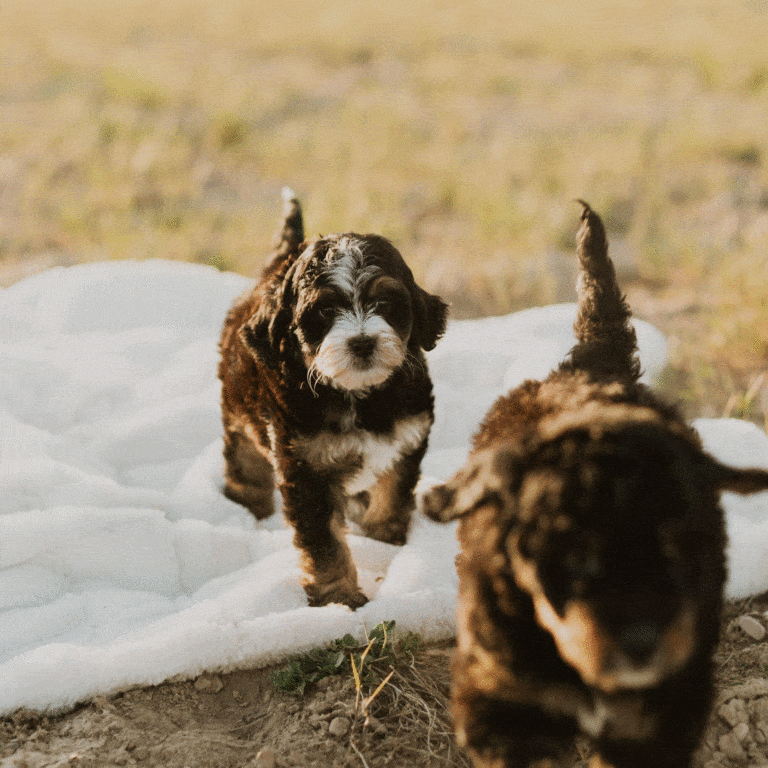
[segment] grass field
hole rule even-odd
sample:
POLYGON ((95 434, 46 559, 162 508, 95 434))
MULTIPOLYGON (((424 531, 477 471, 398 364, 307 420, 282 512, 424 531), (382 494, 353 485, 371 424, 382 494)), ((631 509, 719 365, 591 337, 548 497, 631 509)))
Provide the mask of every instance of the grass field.
POLYGON ((459 3, 296 0, 290 4, 209 0, 128 2, 113 8, 95 0, 65 0, 36 4, 21 0, 0 3, 0 264, 4 285, 52 264, 119 258, 168 258, 196 261, 253 275, 267 253, 280 211, 279 188, 290 184, 303 199, 309 232, 378 231, 394 239, 424 285, 451 300, 455 317, 491 314, 573 298, 573 240, 578 212, 572 198, 583 197, 605 216, 623 284, 637 314, 659 324, 671 337, 674 355, 665 387, 693 415, 737 414, 763 422, 768 412, 768 395, 761 379, 768 351, 768 1, 602 2, 497 3, 481 0, 459 3))

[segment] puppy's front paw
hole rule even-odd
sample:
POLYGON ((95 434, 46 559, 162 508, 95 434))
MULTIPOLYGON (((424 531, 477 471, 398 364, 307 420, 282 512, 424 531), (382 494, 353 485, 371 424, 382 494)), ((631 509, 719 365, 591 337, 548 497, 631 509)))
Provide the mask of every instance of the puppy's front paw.
POLYGON ((311 607, 319 607, 335 603, 345 605, 354 610, 366 604, 369 600, 356 585, 350 586, 344 579, 329 584, 311 584, 304 587, 311 607))
POLYGON ((409 525, 410 520, 382 520, 384 521, 369 522, 365 521, 360 525, 366 537, 390 544, 401 546, 406 544, 409 525))
POLYGON ((364 605, 369 601, 362 591, 358 590, 354 592, 347 592, 334 596, 327 600, 326 604, 331 603, 338 603, 349 606, 353 611, 364 605))

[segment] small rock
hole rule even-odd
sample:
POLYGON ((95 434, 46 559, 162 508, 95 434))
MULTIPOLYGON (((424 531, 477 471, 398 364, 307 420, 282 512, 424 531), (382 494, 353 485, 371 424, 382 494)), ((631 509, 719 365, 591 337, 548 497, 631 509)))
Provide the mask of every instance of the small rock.
POLYGON ((719 738, 719 748, 730 760, 739 761, 744 760, 747 756, 745 751, 732 731, 731 732, 719 738))
POLYGON ((133 751, 133 755, 135 759, 139 761, 146 760, 150 754, 149 749, 145 746, 139 746, 133 751))
POLYGON ((746 723, 740 723, 734 728, 732 732, 734 736, 739 742, 739 743, 743 744, 749 739, 750 731, 749 725, 746 723))
POLYGON ((275 768, 276 764, 276 758, 275 751, 269 747, 265 747, 258 752, 253 763, 254 768, 275 768))
POLYGON ((217 693, 223 689, 224 685, 220 677, 216 675, 202 675, 194 682, 194 688, 199 691, 209 693, 217 693))
POLYGON ((741 699, 735 698, 718 708, 718 715, 729 725, 733 728, 740 724, 745 724, 749 722, 749 716, 744 703, 741 699))
POLYGON ((347 717, 334 717, 329 724, 329 734, 338 738, 345 736, 349 732, 351 723, 347 717))
POLYGON ((760 698, 754 700, 749 703, 749 710, 753 718, 757 725, 768 729, 768 699, 764 698, 760 698))
POLYGON ((766 630, 762 623, 752 616, 744 615, 738 619, 738 625, 745 634, 757 641, 763 640, 766 635, 766 630))

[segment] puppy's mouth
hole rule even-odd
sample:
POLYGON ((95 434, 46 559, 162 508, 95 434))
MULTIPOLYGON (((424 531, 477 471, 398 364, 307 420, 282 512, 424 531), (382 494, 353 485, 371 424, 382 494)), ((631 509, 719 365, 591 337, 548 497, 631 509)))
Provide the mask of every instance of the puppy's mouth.
POLYGON ((689 661, 696 648, 696 615, 692 606, 684 605, 671 620, 663 625, 640 619, 625 626, 619 631, 610 631, 600 621, 587 601, 576 599, 569 600, 561 612, 556 611, 545 595, 533 563, 516 557, 517 562, 513 566, 515 581, 532 599, 537 623, 551 635, 562 659, 577 671, 586 684, 609 694, 621 690, 636 690, 656 686, 680 669, 689 661))

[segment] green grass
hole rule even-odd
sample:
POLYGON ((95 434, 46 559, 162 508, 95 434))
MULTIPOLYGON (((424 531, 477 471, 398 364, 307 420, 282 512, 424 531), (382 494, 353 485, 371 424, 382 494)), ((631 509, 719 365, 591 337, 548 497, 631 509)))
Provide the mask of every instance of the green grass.
POLYGON ((361 643, 349 634, 332 642, 328 647, 314 649, 305 654, 293 656, 286 665, 275 670, 272 675, 272 682, 276 689, 286 693, 303 694, 306 686, 327 677, 342 675, 355 680, 357 687, 380 685, 397 665, 411 660, 422 644, 419 636, 410 632, 394 636, 395 621, 384 621, 371 631, 367 642, 361 643))

